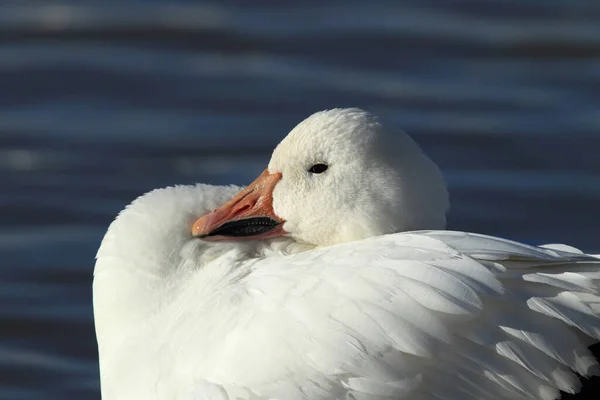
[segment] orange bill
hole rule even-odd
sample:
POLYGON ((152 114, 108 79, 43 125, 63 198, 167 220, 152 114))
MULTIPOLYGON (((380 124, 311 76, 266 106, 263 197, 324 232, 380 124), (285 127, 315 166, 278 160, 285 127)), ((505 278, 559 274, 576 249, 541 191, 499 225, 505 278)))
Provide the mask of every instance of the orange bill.
POLYGON ((266 169, 258 178, 229 201, 210 213, 199 218, 192 227, 192 234, 204 240, 212 241, 223 240, 264 239, 286 234, 283 228, 284 220, 276 216, 273 209, 273 191, 276 184, 281 178, 281 173, 270 174, 266 169))

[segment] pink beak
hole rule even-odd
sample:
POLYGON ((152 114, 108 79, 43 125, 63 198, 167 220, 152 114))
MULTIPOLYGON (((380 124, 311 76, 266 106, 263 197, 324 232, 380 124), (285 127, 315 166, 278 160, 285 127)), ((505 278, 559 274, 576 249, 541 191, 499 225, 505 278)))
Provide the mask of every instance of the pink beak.
POLYGON ((193 235, 208 241, 227 240, 264 239, 282 235, 286 233, 283 227, 284 220, 275 215, 273 208, 273 191, 275 186, 281 178, 281 172, 270 174, 266 169, 259 177, 229 201, 212 212, 201 217, 193 224, 192 231, 193 235))

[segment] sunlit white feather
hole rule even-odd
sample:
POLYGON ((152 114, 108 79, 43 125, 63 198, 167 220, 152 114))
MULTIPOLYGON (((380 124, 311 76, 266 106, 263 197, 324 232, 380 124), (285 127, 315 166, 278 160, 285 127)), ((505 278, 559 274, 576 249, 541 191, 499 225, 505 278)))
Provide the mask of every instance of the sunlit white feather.
POLYGON ((325 153, 322 140, 307 140, 320 125, 326 133, 347 132, 335 136, 336 147, 349 148, 366 122, 377 133, 359 147, 373 157, 378 150, 391 148, 379 123, 359 110, 336 110, 315 117, 328 124, 307 124, 275 151, 270 167, 283 173, 283 184, 274 193, 275 211, 283 214, 290 237, 261 241, 208 243, 190 236, 193 221, 228 200, 239 188, 202 185, 159 189, 137 199, 114 220, 99 249, 94 280, 94 309, 99 349, 103 399, 260 400, 367 400, 406 399, 416 400, 555 399, 561 390, 574 393, 580 387, 579 376, 598 373, 598 364, 586 346, 600 339, 600 260, 566 245, 534 247, 483 235, 438 230, 392 233, 409 229, 443 228, 448 195, 438 170, 404 134, 400 160, 387 150, 379 161, 366 164, 357 178, 365 181, 374 173, 378 184, 369 186, 371 193, 385 200, 367 204, 368 196, 345 198, 353 192, 343 187, 330 199, 319 190, 336 185, 350 184, 362 160, 356 150, 350 162, 335 152, 325 153), (307 175, 304 165, 324 157, 333 160, 327 175, 318 178, 307 175), (303 149, 305 160, 297 154, 285 161, 290 149, 303 149), (397 196, 400 209, 388 212, 397 196), (294 191, 301 191, 301 202, 294 203, 294 191), (310 149, 320 152, 315 159, 310 149))

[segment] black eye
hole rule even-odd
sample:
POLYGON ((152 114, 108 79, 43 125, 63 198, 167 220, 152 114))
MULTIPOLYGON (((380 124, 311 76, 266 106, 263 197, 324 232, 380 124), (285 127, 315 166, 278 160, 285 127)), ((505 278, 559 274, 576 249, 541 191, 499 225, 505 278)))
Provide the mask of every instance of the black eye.
POLYGON ((320 174, 324 172, 328 169, 328 165, 320 163, 312 166, 308 171, 315 174, 320 174))

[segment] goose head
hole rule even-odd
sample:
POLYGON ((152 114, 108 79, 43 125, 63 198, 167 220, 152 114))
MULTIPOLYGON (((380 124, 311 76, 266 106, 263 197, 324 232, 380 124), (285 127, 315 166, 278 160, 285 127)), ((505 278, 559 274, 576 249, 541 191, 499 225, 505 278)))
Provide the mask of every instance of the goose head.
POLYGON ((445 228, 448 205, 448 192, 440 170, 403 131, 388 132, 373 114, 354 108, 328 110, 315 113, 296 126, 275 149, 267 168, 256 180, 220 207, 197 220, 192 228, 194 236, 210 241, 256 239, 264 239, 285 235, 304 243, 316 246, 323 246, 403 231, 445 228))

